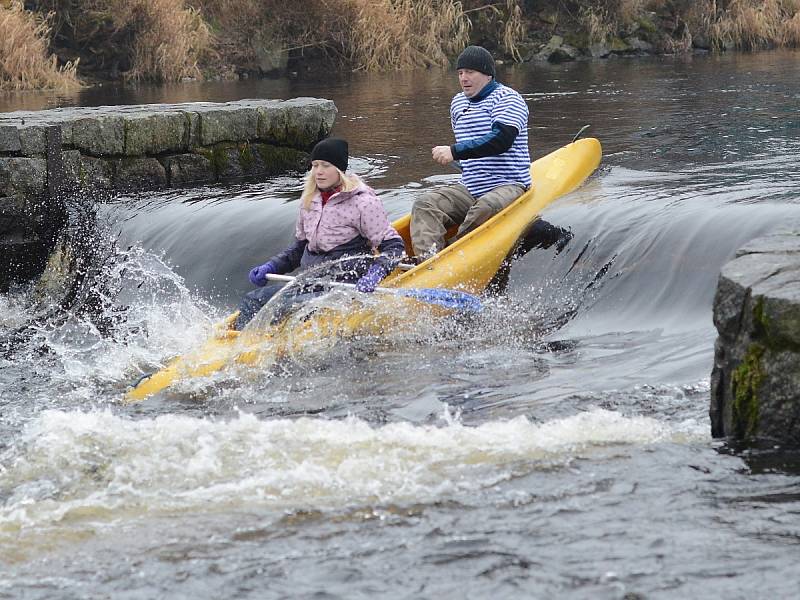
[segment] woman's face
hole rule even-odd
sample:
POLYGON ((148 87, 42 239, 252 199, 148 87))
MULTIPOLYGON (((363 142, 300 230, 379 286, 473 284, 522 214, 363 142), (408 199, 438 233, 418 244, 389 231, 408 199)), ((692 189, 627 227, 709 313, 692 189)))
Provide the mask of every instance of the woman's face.
POLYGON ((339 184, 340 177, 338 169, 335 166, 328 162, 323 160, 314 160, 312 163, 312 171, 318 188, 324 190, 334 187, 339 184))

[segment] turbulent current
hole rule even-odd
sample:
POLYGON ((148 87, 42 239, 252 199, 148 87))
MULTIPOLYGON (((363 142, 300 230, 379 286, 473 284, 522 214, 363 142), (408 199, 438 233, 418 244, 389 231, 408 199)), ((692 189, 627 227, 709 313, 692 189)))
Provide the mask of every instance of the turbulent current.
MULTIPOLYGON (((246 271, 288 245, 298 208, 299 174, 261 182, 150 193, 99 203, 79 198, 92 225, 68 232, 41 280, 0 297, 0 598, 792 598, 800 586, 800 462, 797 455, 771 448, 736 448, 711 438, 708 407, 714 340, 712 303, 720 268, 742 244, 800 218, 800 53, 778 52, 504 67, 499 79, 520 91, 529 103, 531 152, 537 158, 568 142, 585 123, 605 147, 601 168, 580 189, 556 202, 541 216, 561 234, 554 243, 527 238, 482 314, 453 322, 409 316, 404 327, 385 336, 323 341, 314 349, 263 369, 240 368, 183 383, 139 404, 121 402, 131 383, 206 338, 249 288, 246 271)), ((35 109, 51 106, 318 96, 333 99, 340 110, 333 134, 350 139, 351 168, 377 190, 392 219, 407 213, 418 191, 458 177, 429 160, 430 147, 451 142, 447 106, 457 86, 453 72, 433 71, 193 85, 156 88, 90 90, 70 99, 27 94, 0 96, 0 110, 35 109)))

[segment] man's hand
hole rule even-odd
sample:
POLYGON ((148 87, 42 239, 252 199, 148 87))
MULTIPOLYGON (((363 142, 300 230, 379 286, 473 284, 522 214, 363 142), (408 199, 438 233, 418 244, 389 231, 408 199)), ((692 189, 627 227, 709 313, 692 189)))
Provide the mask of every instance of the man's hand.
POLYGON ((437 146, 432 149, 432 156, 433 160, 441 165, 445 166, 454 161, 454 160, 450 146, 437 146))

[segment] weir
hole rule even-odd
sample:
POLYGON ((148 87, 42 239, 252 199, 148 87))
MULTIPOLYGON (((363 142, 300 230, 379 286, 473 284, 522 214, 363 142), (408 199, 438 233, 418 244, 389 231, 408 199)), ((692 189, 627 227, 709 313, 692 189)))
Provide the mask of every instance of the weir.
POLYGON ((93 192, 126 192, 267 177, 303 167, 311 147, 330 133, 338 109, 330 99, 298 98, 289 100, 246 100, 224 103, 192 103, 60 108, 40 111, 21 111, 0 114, 0 290, 6 290, 11 282, 30 279, 40 273, 55 238, 67 219, 64 198, 84 192, 84 197, 94 197, 93 192))

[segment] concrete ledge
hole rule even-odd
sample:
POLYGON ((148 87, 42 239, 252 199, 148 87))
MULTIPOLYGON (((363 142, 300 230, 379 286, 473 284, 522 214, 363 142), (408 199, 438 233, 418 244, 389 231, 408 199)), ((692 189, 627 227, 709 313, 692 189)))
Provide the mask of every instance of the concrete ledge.
POLYGON ((714 303, 714 322, 719 334, 715 346, 715 357, 711 380, 711 398, 710 413, 713 436, 743 440, 764 438, 795 447, 800 446, 800 228, 786 230, 754 240, 740 249, 734 258, 722 268, 714 303))
POLYGON ((0 156, 42 157, 45 152, 45 127, 60 126, 63 149, 77 149, 82 155, 98 157, 140 156, 187 152, 198 146, 208 147, 223 142, 259 142, 306 151, 318 141, 326 137, 332 128, 337 110, 332 100, 310 98, 297 98, 290 100, 247 100, 225 103, 191 103, 62 108, 49 110, 0 113, 0 156))
POLYGON ((0 113, 0 285, 1 291, 20 273, 33 272, 41 262, 40 257, 23 266, 12 266, 6 258, 19 255, 22 247, 46 249, 54 231, 63 225, 65 212, 57 197, 66 190, 93 190, 134 192, 145 189, 213 183, 245 178, 258 179, 305 167, 310 149, 328 135, 333 126, 337 110, 333 101, 313 98, 297 98, 290 100, 246 100, 224 103, 199 103, 60 108, 51 110, 0 113))

